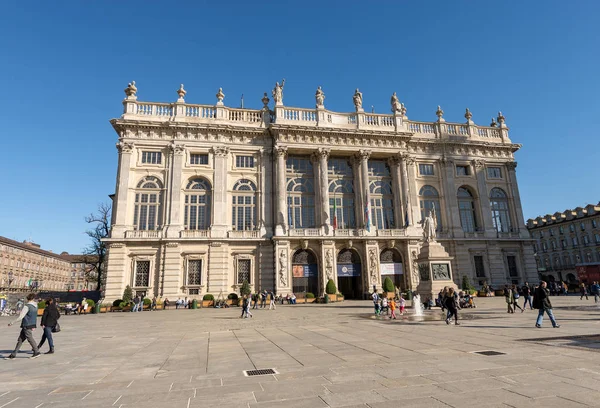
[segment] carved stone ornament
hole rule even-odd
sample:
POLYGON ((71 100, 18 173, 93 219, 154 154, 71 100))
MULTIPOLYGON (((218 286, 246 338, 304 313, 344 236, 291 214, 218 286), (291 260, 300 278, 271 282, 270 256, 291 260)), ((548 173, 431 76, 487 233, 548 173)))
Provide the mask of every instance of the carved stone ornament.
POLYGON ((499 125, 501 125, 505 124, 505 118, 502 113, 501 111, 498 112, 497 121, 499 125))
POLYGON ((466 121, 470 122, 472 117, 472 113, 470 112, 469 108, 466 108, 466 111, 464 117, 468 120, 466 121))
POLYGON ((445 120, 443 118, 444 112, 441 108, 439 104, 436 111, 436 115, 438 118, 438 122, 445 122, 445 120))
POLYGON ((283 287, 287 286, 287 257, 285 249, 280 250, 279 261, 279 271, 278 269, 280 283, 283 287))
POLYGON ((370 150, 359 150, 359 151, 356 156, 362 161, 368 160, 370 158, 371 152, 370 150))
POLYGON ((172 143, 172 144, 169 145, 169 148, 176 154, 183 154, 185 151, 185 145, 172 143))
POLYGON ((420 280, 423 281, 429 281, 429 265, 425 263, 426 264, 420 264, 419 267, 419 272, 420 280))
POLYGON ((352 249, 353 245, 353 241, 352 240, 348 240, 347 248, 348 247, 350 249, 352 249))
POLYGON ((308 249, 309 243, 309 241, 307 240, 302 240, 301 242, 301 246, 304 250, 308 249))
POLYGON ((123 248, 125 245, 122 243, 111 243, 109 246, 109 248, 113 249, 118 248, 123 248))
POLYGON ((418 285, 420 280, 419 271, 419 267, 417 259, 417 253, 416 251, 412 251, 413 268, 412 273, 413 281, 418 285))
POLYGON ((316 107, 320 108, 324 107, 324 103, 325 95, 323 91, 322 90, 321 86, 319 86, 316 91, 315 96, 316 103, 316 107))
POLYGON ((215 146, 212 148, 212 152, 214 156, 221 157, 227 157, 229 154, 229 148, 225 146, 215 146))
POLYGON ((485 165, 485 161, 480 159, 476 159, 472 160, 472 165, 477 169, 482 169, 485 165))
POLYGON ((433 280, 450 280, 450 276, 449 265, 447 264, 432 264, 432 270, 433 280))
POLYGON ((180 88, 177 91, 177 93, 179 97, 178 102, 184 102, 184 98, 187 92, 186 90, 185 92, 184 85, 182 84, 180 84, 180 88))
POLYGON ((413 156, 406 154, 401 154, 400 156, 402 160, 406 163, 407 166, 411 166, 415 164, 416 162, 415 158, 413 156))
POLYGON ((119 141, 116 145, 117 150, 121 153, 130 153, 132 152, 134 148, 134 144, 131 142, 129 142, 119 141))
POLYGON ((135 84, 135 81, 130 82, 127 87, 124 91, 128 99, 138 99, 136 98, 137 94, 137 88, 135 84))
POLYGON ((401 113, 403 117, 406 117, 407 109, 407 107, 406 109, 404 102, 403 104, 402 102, 401 107, 400 113, 401 113))
POLYGON ((515 161, 510 161, 512 162, 507 162, 506 165, 508 169, 509 170, 514 171, 517 167, 517 162, 515 161))
POLYGON ((423 222, 423 236, 425 242, 434 242, 436 239, 437 221, 435 213, 435 206, 425 218, 423 222))
POLYGON ((325 266, 326 276, 328 280, 333 279, 333 256, 331 248, 326 250, 325 259, 325 266))
POLYGON ((283 79, 281 85, 277 81, 275 87, 272 91, 272 95, 275 103, 277 105, 283 105, 283 90, 285 82, 285 79, 283 79))
POLYGON ((330 149, 324 148, 319 148, 316 153, 319 156, 317 157, 328 159, 330 155, 330 149))
POLYGON ((369 270, 371 281, 373 285, 377 284, 378 280, 377 258, 376 250, 372 247, 369 251, 369 270))
POLYGON ((223 100, 225 96, 225 95, 222 90, 222 88, 219 88, 219 89, 215 96, 216 96, 217 100, 217 105, 223 105, 223 100))
POLYGON ((261 99, 265 109, 268 109, 268 105, 270 101, 270 100, 267 95, 267 92, 264 92, 264 95, 262 99, 261 99))
POLYGON ((396 92, 394 92, 390 99, 391 109, 392 112, 395 113, 397 112, 400 113, 402 109, 402 105, 399 100, 397 96, 396 92))
POLYGON ((285 146, 276 146, 273 148, 273 152, 275 157, 279 157, 283 156, 285 160, 286 157, 287 159, 287 154, 288 148, 285 146))
POLYGON ((497 123, 495 119, 496 118, 492 118, 490 125, 490 127, 497 127, 497 123))

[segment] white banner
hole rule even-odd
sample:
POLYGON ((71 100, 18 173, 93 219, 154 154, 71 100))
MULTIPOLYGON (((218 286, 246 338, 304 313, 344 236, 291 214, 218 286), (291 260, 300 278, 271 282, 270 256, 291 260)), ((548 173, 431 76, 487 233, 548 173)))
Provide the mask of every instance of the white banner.
POLYGON ((381 263, 380 265, 380 269, 381 275, 398 275, 403 274, 402 263, 381 263))

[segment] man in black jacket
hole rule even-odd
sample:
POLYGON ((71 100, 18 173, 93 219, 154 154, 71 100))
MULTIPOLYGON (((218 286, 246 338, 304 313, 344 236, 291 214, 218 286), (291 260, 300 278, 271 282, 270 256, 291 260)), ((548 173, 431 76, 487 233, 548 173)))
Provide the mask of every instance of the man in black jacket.
POLYGON ((533 309, 532 300, 531 301, 532 296, 531 289, 527 281, 525 284, 522 288, 523 298, 524 296, 524 302, 523 309, 525 309, 527 304, 528 302, 531 310, 533 309))
POLYGON ((48 298, 46 302, 46 306, 43 313, 41 321, 41 325, 43 329, 43 335, 37 349, 41 349, 47 338, 51 350, 44 354, 54 354, 54 344, 52 334, 52 332, 57 325, 60 315, 53 298, 48 298))
POLYGON ((549 291, 547 288, 547 284, 545 281, 541 281, 540 286, 536 290, 534 296, 533 304, 534 308, 539 309, 539 313, 537 318, 536 325, 537 328, 541 328, 544 314, 546 312, 554 328, 558 328, 561 327, 557 323, 554 317, 551 304, 549 291))

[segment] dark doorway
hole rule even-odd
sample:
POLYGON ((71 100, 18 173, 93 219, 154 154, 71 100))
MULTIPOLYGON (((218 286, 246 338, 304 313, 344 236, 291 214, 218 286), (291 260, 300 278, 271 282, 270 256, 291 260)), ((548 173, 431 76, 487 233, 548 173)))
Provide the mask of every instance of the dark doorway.
POLYGON ((337 265, 338 287, 338 291, 342 293, 346 299, 362 299, 363 295, 360 257, 356 251, 351 249, 344 249, 338 254, 337 265))
POLYGON ((292 280, 293 292, 299 297, 304 297, 306 293, 311 293, 318 297, 319 293, 318 266, 316 257, 312 251, 302 249, 295 252, 293 257, 292 268, 293 276, 292 280))
POLYGON ((380 255, 380 261, 382 284, 386 277, 388 277, 392 280, 395 288, 405 289, 404 280, 402 259, 400 253, 396 249, 388 248, 382 251, 380 255))

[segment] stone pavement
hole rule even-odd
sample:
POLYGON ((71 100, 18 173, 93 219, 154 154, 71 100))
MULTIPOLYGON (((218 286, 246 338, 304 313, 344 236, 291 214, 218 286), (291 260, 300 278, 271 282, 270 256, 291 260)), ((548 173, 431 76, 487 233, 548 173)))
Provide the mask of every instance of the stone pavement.
MULTIPOLYGON (((341 304, 280 306, 275 311, 256 310, 252 319, 239 319, 240 308, 123 313, 61 317, 62 332, 55 335, 57 353, 32 360, 23 352, 13 361, 0 360, 0 408, 35 407, 171 407, 175 408, 212 407, 372 407, 575 407, 600 405, 600 320, 600 308, 574 296, 552 298, 561 329, 553 329, 546 318, 542 329, 533 328, 537 310, 508 315, 502 298, 477 299, 478 308, 462 310, 461 326, 445 325, 438 309, 428 313, 423 321, 404 318, 398 321, 375 318, 369 301, 347 301, 341 304), (278 374, 245 378, 242 370, 273 368, 278 374), (476 351, 497 351, 505 354, 492 356, 478 355, 476 351)), ((7 354, 15 344, 18 327, 6 327, 9 318, 0 318, 0 349, 7 354)), ((37 329, 34 336, 39 339, 41 332, 37 329)))

